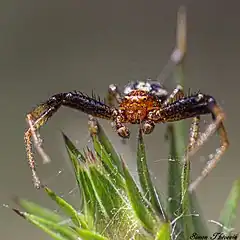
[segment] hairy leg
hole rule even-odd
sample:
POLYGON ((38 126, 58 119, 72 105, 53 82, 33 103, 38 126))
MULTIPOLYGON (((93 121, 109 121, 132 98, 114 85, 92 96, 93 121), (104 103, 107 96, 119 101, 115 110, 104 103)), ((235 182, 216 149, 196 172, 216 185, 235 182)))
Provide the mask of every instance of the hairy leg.
POLYGON ((189 189, 189 191, 193 191, 204 178, 213 170, 220 159, 227 149, 229 145, 228 136, 227 138, 227 133, 223 124, 224 115, 221 109, 216 105, 212 106, 212 111, 214 115, 215 121, 211 124, 209 126, 204 133, 201 134, 201 135, 195 143, 193 148, 190 151, 188 155, 190 156, 194 155, 203 144, 207 141, 209 137, 217 131, 218 131, 220 139, 220 147, 216 149, 215 153, 212 156, 209 160, 198 178, 190 184, 189 189))
POLYGON ((96 117, 104 118, 110 120, 114 120, 114 113, 116 109, 108 106, 96 98, 92 98, 80 92, 70 92, 66 93, 60 93, 55 95, 51 97, 45 102, 41 104, 28 113, 26 119, 29 127, 25 133, 24 137, 29 165, 31 169, 34 185, 36 188, 40 188, 40 181, 38 177, 36 172, 36 168, 33 156, 32 149, 32 139, 36 149, 43 159, 43 162, 49 162, 49 158, 42 148, 42 141, 38 132, 39 128, 45 124, 57 111, 61 106, 65 106, 73 108, 81 111, 87 114, 90 114, 96 117))

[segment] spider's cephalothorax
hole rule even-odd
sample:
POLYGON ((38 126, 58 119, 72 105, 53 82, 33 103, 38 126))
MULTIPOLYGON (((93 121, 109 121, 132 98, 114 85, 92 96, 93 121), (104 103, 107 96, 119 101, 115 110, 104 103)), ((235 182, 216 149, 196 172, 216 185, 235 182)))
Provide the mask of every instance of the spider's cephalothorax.
MULTIPOLYGON (((133 81, 128 84, 124 87, 123 94, 119 103, 119 115, 116 121, 116 125, 117 131, 120 136, 127 139, 130 135, 128 128, 121 123, 141 124, 144 133, 147 134, 151 133, 154 127, 154 123, 148 120, 149 113, 153 112, 152 111, 161 107, 161 103, 166 99, 168 93, 164 88, 159 82, 148 79, 149 80, 143 81, 133 81)), ((110 94, 115 95, 118 90, 116 86, 112 85, 110 87, 110 94)))
POLYGON ((107 104, 94 97, 90 97, 82 92, 73 92, 61 93, 54 95, 31 111, 27 116, 27 121, 29 125, 29 129, 25 133, 25 142, 30 166, 32 170, 33 178, 36 187, 39 188, 40 182, 37 176, 31 148, 31 137, 34 140, 35 146, 40 154, 45 157, 44 152, 41 146, 41 139, 38 130, 61 106, 65 106, 73 108, 95 117, 111 120, 117 133, 123 138, 129 138, 130 134, 127 124, 139 124, 144 134, 148 134, 152 132, 156 123, 163 123, 177 121, 188 118, 192 118, 193 120, 190 132, 189 144, 187 149, 185 158, 187 158, 198 150, 215 131, 219 131, 221 145, 216 152, 203 171, 201 176, 194 183, 194 187, 212 170, 217 162, 228 147, 228 141, 226 132, 223 125, 224 113, 218 105, 213 97, 199 92, 191 95, 185 96, 182 87, 178 85, 170 95, 158 81, 153 81, 149 80, 132 82, 126 85, 122 94, 116 85, 111 84, 109 87, 107 104), (199 129, 200 115, 211 114, 213 118, 213 123, 211 123, 204 133, 199 134, 199 129))

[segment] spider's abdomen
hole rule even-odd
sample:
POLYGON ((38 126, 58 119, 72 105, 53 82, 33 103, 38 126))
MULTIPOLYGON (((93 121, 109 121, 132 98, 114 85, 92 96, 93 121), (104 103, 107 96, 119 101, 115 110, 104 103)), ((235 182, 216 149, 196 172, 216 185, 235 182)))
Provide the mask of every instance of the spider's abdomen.
POLYGON ((119 107, 124 118, 126 122, 128 122, 134 124, 140 123, 141 121, 146 120, 149 111, 153 111, 152 110, 160 107, 159 104, 160 106, 158 99, 154 96, 150 95, 148 92, 141 90, 132 90, 130 94, 126 95, 123 100, 119 107))

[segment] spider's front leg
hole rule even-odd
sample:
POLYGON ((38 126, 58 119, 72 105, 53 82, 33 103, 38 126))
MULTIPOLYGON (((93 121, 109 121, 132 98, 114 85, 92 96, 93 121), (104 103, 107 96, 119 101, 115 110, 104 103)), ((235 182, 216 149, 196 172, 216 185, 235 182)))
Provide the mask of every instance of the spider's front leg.
POLYGON ((190 156, 194 155, 199 149, 208 139, 211 135, 212 135, 217 131, 218 131, 220 138, 220 147, 216 149, 215 153, 212 154, 206 165, 197 179, 190 184, 189 189, 190 192, 194 190, 203 179, 207 177, 207 176, 215 167, 218 162, 229 146, 229 143, 226 131, 223 123, 224 115, 223 111, 221 110, 219 106, 215 103, 216 104, 211 104, 209 107, 213 116, 214 122, 208 126, 204 133, 203 132, 195 143, 192 149, 190 150, 189 155, 190 156))
POLYGON ((33 138, 34 144, 36 149, 46 162, 48 160, 46 155, 41 145, 41 141, 40 136, 38 133, 38 129, 45 124, 48 120, 61 106, 65 106, 73 108, 95 117, 98 117, 110 120, 114 120, 115 116, 118 111, 116 109, 105 104, 99 100, 90 97, 80 92, 69 92, 67 93, 60 93, 55 95, 51 97, 45 102, 41 104, 31 111, 27 116, 27 121, 29 128, 25 133, 24 137, 25 141, 28 160, 32 173, 33 181, 36 188, 40 188, 40 181, 36 173, 36 169, 31 146, 32 145, 31 138, 33 138))
MULTIPOLYGON (((199 130, 200 116, 195 116, 192 121, 190 130, 189 135, 189 140, 188 145, 186 151, 186 153, 190 152, 194 146, 198 138, 199 134, 199 130)), ((183 98, 184 98, 184 94, 182 85, 178 85, 173 91, 168 98, 164 101, 163 106, 163 107, 167 107, 170 104, 183 98)), ((185 161, 188 161, 187 157, 186 159, 185 157, 185 161)))
MULTIPOLYGON (((203 170, 200 176, 190 185, 189 190, 191 191, 196 188, 199 183, 211 172, 224 153, 227 149, 229 145, 227 134, 225 128, 223 124, 224 117, 224 113, 218 105, 213 97, 199 93, 188 97, 183 98, 171 103, 160 109, 151 112, 148 118, 157 123, 171 122, 180 120, 188 118, 192 118, 197 117, 204 114, 211 114, 213 117, 213 123, 209 125, 205 132, 203 133, 197 138, 198 134, 192 133, 195 135, 191 141, 192 143, 189 150, 186 154, 186 159, 191 156, 195 154, 199 149, 209 138, 212 135, 218 130, 220 137, 220 146, 213 155, 211 159, 203 170)), ((195 124, 196 133, 198 133, 198 124, 197 118, 195 124)))

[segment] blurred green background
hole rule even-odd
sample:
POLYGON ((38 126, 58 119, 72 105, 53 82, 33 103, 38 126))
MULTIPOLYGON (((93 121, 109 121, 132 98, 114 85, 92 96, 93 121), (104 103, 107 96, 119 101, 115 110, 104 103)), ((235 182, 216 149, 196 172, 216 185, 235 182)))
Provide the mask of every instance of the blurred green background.
MULTIPOLYGON (((240 2, 236 0, 228 1, 221 0, 183 1, 172 0, 152 1, 135 0, 129 1, 52 1, 6 0, 0 2, 0 82, 1 136, 0 140, 1 152, 0 183, 0 239, 14 240, 41 239, 50 239, 45 234, 21 219, 2 205, 7 204, 14 207, 13 196, 21 196, 53 208, 57 207, 42 193, 33 188, 24 148, 23 135, 26 127, 25 116, 33 107, 53 94, 64 91, 79 90, 90 94, 92 90, 104 98, 109 84, 115 83, 123 87, 129 80, 143 80, 149 77, 155 78, 166 64, 175 43, 176 14, 180 5, 187 6, 188 22, 188 50, 186 62, 186 74, 185 87, 211 94, 217 99, 226 112, 227 118, 225 122, 231 144, 230 148, 211 175, 196 190, 206 218, 217 220, 233 181, 240 175, 239 146, 240 133, 239 128, 239 89, 240 85, 239 66, 240 43, 239 12, 240 2)), ((89 138, 87 130, 87 115, 70 109, 62 108, 41 131, 45 148, 53 160, 50 164, 42 166, 41 159, 37 157, 41 179, 58 193, 64 195, 71 203, 78 204, 78 195, 75 190, 74 178, 68 163, 60 131, 64 131, 81 148, 88 144, 89 138)), ((158 125, 153 134, 145 138, 148 154, 149 165, 158 187, 165 190, 167 167, 168 146, 164 139, 166 125, 158 125)), ((136 127, 132 127, 132 136, 127 145, 123 145, 118 137, 112 130, 109 122, 102 121, 104 127, 117 148, 122 154, 134 172, 135 170, 136 127)), ((193 179, 197 176, 204 164, 204 160, 220 143, 215 135, 193 159, 192 173, 193 179)), ((170 78, 164 83, 170 87, 176 86, 170 78)), ((207 121, 202 124, 203 130, 209 122, 210 118, 203 118, 207 121)), ((240 218, 235 228, 240 232, 240 218)), ((209 223, 214 230, 214 224, 209 223)))

